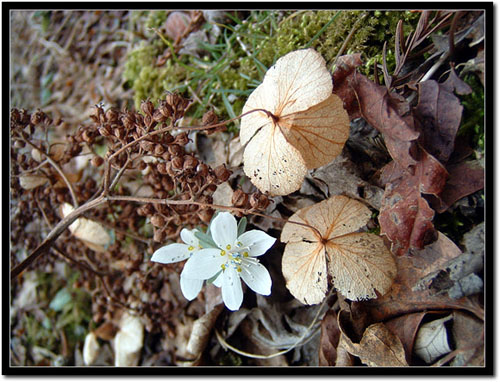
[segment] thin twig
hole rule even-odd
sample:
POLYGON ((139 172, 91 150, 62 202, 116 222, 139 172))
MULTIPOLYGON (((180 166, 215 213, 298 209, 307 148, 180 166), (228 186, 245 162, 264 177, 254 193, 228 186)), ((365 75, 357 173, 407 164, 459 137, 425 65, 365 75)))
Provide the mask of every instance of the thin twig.
POLYGON ((52 158, 42 150, 30 141, 27 139, 23 137, 21 137, 25 143, 26 143, 33 148, 37 150, 43 155, 44 155, 46 159, 51 165, 58 173, 66 184, 70 192, 73 202, 73 204, 75 208, 79 206, 75 193, 71 184, 62 170, 58 165, 52 158))
POLYGON ((53 243, 62 233, 67 228, 78 218, 85 212, 105 203, 106 199, 102 196, 81 206, 72 211, 69 215, 62 219, 51 231, 39 246, 25 259, 19 264, 11 270, 11 279, 16 278, 40 256, 46 252, 50 248, 53 243))
POLYGON ((332 293, 334 289, 333 285, 321 304, 309 326, 294 344, 288 348, 278 352, 272 354, 266 355, 255 354, 246 352, 236 348, 228 343, 222 336, 216 328, 215 333, 219 342, 225 349, 229 348, 231 350, 236 353, 250 358, 259 359, 268 359, 276 357, 284 354, 296 348, 299 344, 303 345, 307 343, 313 336, 317 331, 317 329, 311 333, 312 329, 316 324, 321 312, 332 293), (301 344, 301 342, 305 339, 307 335, 310 335, 309 339, 301 344))

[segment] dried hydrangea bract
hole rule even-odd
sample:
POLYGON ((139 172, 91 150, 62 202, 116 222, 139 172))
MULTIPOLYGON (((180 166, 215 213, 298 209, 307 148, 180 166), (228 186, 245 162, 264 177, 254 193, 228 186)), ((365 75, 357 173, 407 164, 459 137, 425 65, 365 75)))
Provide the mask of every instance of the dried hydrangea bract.
POLYGON ((351 300, 360 300, 377 298, 375 290, 384 295, 389 289, 396 274, 396 265, 392 255, 378 235, 356 231, 365 226, 371 215, 370 210, 362 203, 344 196, 335 196, 324 201, 297 211, 284 226, 280 240, 286 244, 282 262, 282 271, 291 294, 305 304, 318 304, 324 299, 328 286, 327 275, 331 276, 333 285, 340 293, 351 300), (316 229, 292 223, 296 222, 306 224, 316 229))
POLYGON ((259 190, 270 195, 286 195, 300 188, 307 170, 319 167, 330 162, 340 153, 349 135, 349 119, 347 113, 343 108, 341 99, 332 93, 332 78, 321 55, 312 49, 304 49, 289 53, 278 60, 275 65, 268 70, 262 82, 249 97, 243 109, 243 114, 259 108, 259 110, 242 117, 240 132, 241 143, 246 146, 244 154, 244 172, 259 190))

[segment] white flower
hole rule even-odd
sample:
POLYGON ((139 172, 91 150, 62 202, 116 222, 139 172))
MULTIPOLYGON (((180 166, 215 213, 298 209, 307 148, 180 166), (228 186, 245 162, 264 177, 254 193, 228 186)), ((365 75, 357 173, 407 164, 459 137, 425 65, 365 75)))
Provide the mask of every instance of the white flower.
POLYGON ((213 284, 222 288, 222 295, 225 305, 231 310, 239 310, 243 300, 243 293, 240 278, 255 292, 264 295, 270 295, 272 282, 268 271, 256 258, 266 252, 274 243, 276 239, 259 230, 251 230, 238 236, 238 229, 236 219, 229 212, 222 212, 215 217, 210 226, 210 230, 213 240, 218 248, 205 248, 195 252, 188 260, 183 270, 184 277, 192 279, 200 279, 207 280, 219 274, 213 284))
MULTIPOLYGON (((202 248, 195 234, 199 230, 195 229, 191 231, 185 228, 181 231, 180 235, 185 244, 175 243, 162 247, 155 251, 151 259, 153 261, 167 264, 182 261, 190 258, 194 253, 202 248)), ((189 300, 193 300, 201 290, 204 280, 199 278, 187 278, 183 269, 180 276, 180 284, 183 295, 189 300)))

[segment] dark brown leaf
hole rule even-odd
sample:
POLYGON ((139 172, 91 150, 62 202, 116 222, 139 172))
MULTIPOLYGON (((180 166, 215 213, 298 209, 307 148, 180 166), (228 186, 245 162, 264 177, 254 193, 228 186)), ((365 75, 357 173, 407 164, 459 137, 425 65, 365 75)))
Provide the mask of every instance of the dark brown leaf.
MULTIPOLYGON (((426 275, 442 268, 446 262, 460 255, 461 251, 452 241, 442 234, 438 232, 438 240, 421 250, 413 250, 410 255, 396 257, 398 274, 389 292, 385 295, 377 299, 363 302, 371 317, 375 321, 383 321, 401 315, 435 309, 462 309, 467 310, 480 318, 484 312, 470 298, 464 298, 457 300, 452 299, 447 295, 435 295, 428 289, 418 290, 414 288, 420 279, 426 275)), ((353 301, 352 305, 359 304, 353 301)))
POLYGON ((452 333, 457 350, 462 350, 455 358, 452 363, 452 366, 484 366, 484 325, 482 321, 472 315, 457 310, 453 312, 453 320, 452 333))
POLYGON ((413 352, 413 347, 416 335, 421 322, 423 318, 428 312, 417 312, 400 316, 390 320, 385 323, 388 329, 396 335, 401 341, 405 350, 406 358, 407 361, 410 365, 413 352))
POLYGON ((463 107, 460 103, 459 99, 448 89, 453 86, 450 82, 446 86, 440 84, 433 80, 428 80, 419 84, 419 102, 415 110, 415 117, 420 123, 421 134, 420 137, 420 142, 425 149, 443 163, 447 162, 454 149, 455 137, 459 128, 462 114, 463 107))
POLYGON ((176 11, 169 14, 165 23, 165 27, 166 33, 168 37, 175 41, 181 38, 185 32, 189 24, 191 19, 190 15, 184 12, 176 11))
POLYGON ((337 95, 342 99, 344 109, 348 112, 350 120, 361 117, 358 102, 354 91, 350 83, 353 77, 356 73, 356 68, 362 64, 361 58, 361 54, 357 53, 356 54, 340 56, 336 62, 336 69, 333 74, 333 93, 337 95))
POLYGON ((394 96, 390 94, 385 86, 380 86, 371 81, 366 77, 357 72, 350 82, 357 98, 362 116, 373 127, 383 134, 387 148, 392 158, 405 168, 416 164, 416 160, 413 156, 413 146, 420 134, 415 130, 413 119, 410 115, 403 117, 402 112, 409 109, 406 102, 399 97, 394 96))
POLYGON ((457 164, 446 166, 449 173, 449 178, 439 198, 432 199, 432 206, 436 212, 441 213, 445 211, 454 203, 460 199, 475 192, 484 188, 484 169, 478 161, 465 161, 457 164))
POLYGON ((448 92, 454 92, 460 95, 466 95, 471 93, 472 91, 471 87, 457 76, 455 71, 453 67, 451 67, 450 73, 446 81, 441 84, 442 89, 448 92))
POLYGON ((386 235, 392 244, 391 250, 398 256, 404 255, 410 248, 421 249, 435 238, 435 233, 432 221, 434 214, 427 201, 423 198, 422 193, 438 195, 446 183, 447 173, 444 167, 433 157, 421 149, 420 160, 417 164, 413 175, 399 168, 394 164, 388 165, 386 171, 382 171, 381 179, 391 181, 386 185, 379 217, 382 234, 386 235))
POLYGON ((321 324, 321 331, 319 353, 319 366, 335 366, 337 357, 337 349, 341 332, 338 325, 337 316, 336 311, 330 310, 325 315, 321 324))

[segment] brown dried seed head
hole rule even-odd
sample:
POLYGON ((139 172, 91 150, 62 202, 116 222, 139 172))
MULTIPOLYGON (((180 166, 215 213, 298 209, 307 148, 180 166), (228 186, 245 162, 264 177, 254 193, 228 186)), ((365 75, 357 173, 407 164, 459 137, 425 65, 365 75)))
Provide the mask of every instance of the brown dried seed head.
POLYGON ((162 229, 163 230, 156 229, 154 233, 153 240, 156 242, 162 242, 165 240, 166 236, 166 234, 164 230, 162 229))
POLYGON ((180 132, 175 138, 174 143, 182 146, 186 145, 189 141, 188 133, 184 132, 180 132))
POLYGON ((141 140, 139 144, 141 148, 145 151, 150 152, 154 150, 155 145, 153 142, 145 140, 141 140))
POLYGON ((104 159, 102 157, 98 156, 94 156, 91 161, 92 165, 96 167, 100 167, 104 162, 104 159))
POLYGON ((14 148, 19 149, 25 147, 25 142, 20 140, 16 140, 14 143, 14 148))
POLYGON ((167 117, 163 115, 160 111, 161 110, 155 110, 153 116, 154 121, 159 122, 159 123, 163 122, 167 120, 167 117))
POLYGON ((204 163, 199 163, 197 167, 197 174, 203 177, 207 176, 209 172, 209 166, 204 163))
POLYGON ((154 154, 159 156, 163 154, 166 151, 162 144, 156 144, 154 150, 154 154))
POLYGON ((157 171, 161 174, 163 175, 168 173, 166 168, 167 166, 168 165, 164 162, 161 162, 156 165, 156 167, 157 171))
POLYGON ((168 146, 168 152, 173 156, 179 156, 184 154, 184 148, 181 146, 177 144, 172 144, 168 146))
POLYGON ((155 214, 155 215, 151 217, 151 222, 153 226, 157 227, 161 227, 165 225, 165 220, 163 216, 158 214, 155 214))
POLYGON ((109 127, 103 126, 99 128, 98 131, 101 136, 106 137, 110 136, 111 134, 108 128, 109 127))
POLYGON ((15 123, 19 123, 21 120, 21 115, 18 109, 12 109, 11 112, 11 122, 15 123))
POLYGON ((161 181, 164 191, 169 191, 173 190, 174 186, 174 183, 171 177, 167 176, 164 176, 161 181))
POLYGON ((182 156, 176 156, 171 160, 172 168, 176 170, 181 170, 183 169, 184 159, 182 156))
POLYGON ((174 113, 175 107, 170 104, 166 101, 165 100, 161 100, 158 109, 162 115, 166 118, 167 118, 171 117, 174 113))
POLYGON ((210 223, 211 220, 213 216, 214 212, 212 209, 203 209, 197 212, 197 214, 200 220, 206 224, 210 223))
POLYGON ((269 198, 265 195, 259 192, 255 192, 251 194, 250 199, 250 204, 252 208, 260 210, 266 209, 270 202, 269 198))
POLYGON ((228 180, 231 174, 231 171, 227 169, 225 165, 223 164, 218 166, 214 169, 214 173, 216 177, 219 182, 224 182, 228 180))
POLYGON ((150 118, 153 114, 155 109, 153 104, 151 101, 147 100, 141 103, 141 109, 144 113, 146 116, 150 116, 150 118))
POLYGON ((244 208, 246 207, 249 200, 248 196, 244 191, 240 189, 237 189, 233 192, 232 201, 233 206, 240 208, 244 208))
POLYGON ((115 108, 111 108, 106 111, 106 120, 111 123, 115 123, 118 122, 119 115, 119 111, 115 108))
POLYGON ((202 125, 204 126, 216 124, 218 122, 218 118, 216 114, 211 110, 209 110, 203 115, 202 120, 202 125))
POLYGON ((34 125, 36 125, 40 123, 44 120, 45 116, 44 112, 38 111, 31 115, 31 117, 30 122, 34 125))
POLYGON ((184 158, 184 163, 183 168, 186 170, 190 170, 195 169, 198 165, 199 162, 198 161, 194 156, 190 155, 186 155, 184 158))

